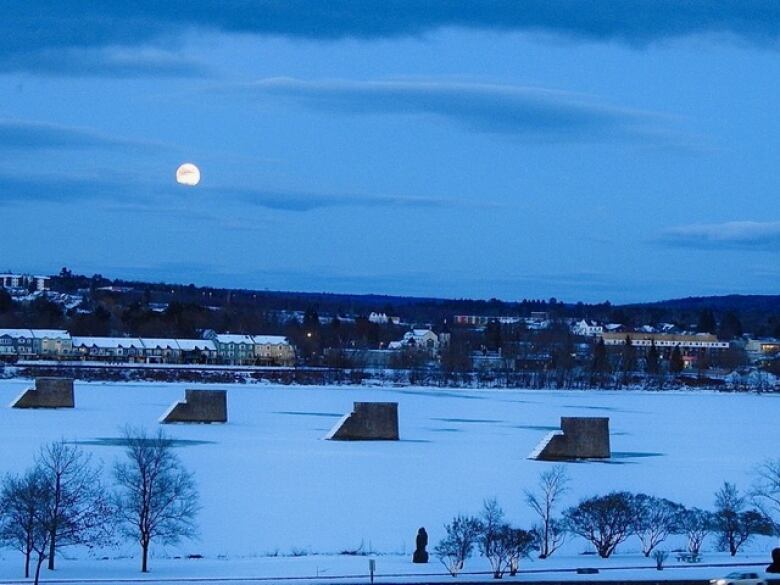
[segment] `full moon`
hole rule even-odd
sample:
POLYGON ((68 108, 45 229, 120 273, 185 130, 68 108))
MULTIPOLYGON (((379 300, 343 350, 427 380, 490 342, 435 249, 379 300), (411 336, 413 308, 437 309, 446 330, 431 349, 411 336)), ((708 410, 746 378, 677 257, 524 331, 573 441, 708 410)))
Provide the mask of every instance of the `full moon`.
POLYGON ((176 174, 176 182, 183 185, 192 186, 197 185, 200 181, 201 176, 198 167, 191 163, 185 163, 178 167, 176 174))

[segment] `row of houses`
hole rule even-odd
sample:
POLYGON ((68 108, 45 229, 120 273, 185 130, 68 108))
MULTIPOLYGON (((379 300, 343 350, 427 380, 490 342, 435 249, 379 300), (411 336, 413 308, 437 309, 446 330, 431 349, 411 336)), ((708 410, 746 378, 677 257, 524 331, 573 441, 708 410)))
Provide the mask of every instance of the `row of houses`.
POLYGON ((665 334, 685 334, 676 325, 669 323, 661 323, 655 326, 648 325, 644 325, 634 330, 620 323, 606 323, 602 324, 596 321, 588 319, 583 319, 570 322, 569 326, 572 334, 582 336, 597 337, 602 335, 602 333, 624 333, 665 334))
POLYGON ((665 334, 659 333, 625 332, 615 333, 605 332, 600 335, 606 345, 625 345, 628 339, 634 347, 647 348, 654 344, 658 349, 678 347, 687 350, 698 350, 702 349, 713 350, 724 350, 730 347, 729 342, 718 340, 717 336, 710 334, 665 334))
POLYGON ((523 323, 530 330, 539 330, 549 328, 552 323, 548 312, 531 312, 530 316, 526 317, 499 315, 490 316, 482 315, 454 315, 453 320, 453 324, 457 326, 474 327, 482 327, 494 322, 503 325, 513 325, 523 323))
POLYGON ((295 347, 284 336, 219 334, 208 330, 202 339, 152 338, 132 337, 99 337, 71 336, 67 330, 29 329, 0 329, 0 359, 8 360, 25 359, 71 359, 118 362, 149 363, 173 363, 287 366, 295 365, 295 347))

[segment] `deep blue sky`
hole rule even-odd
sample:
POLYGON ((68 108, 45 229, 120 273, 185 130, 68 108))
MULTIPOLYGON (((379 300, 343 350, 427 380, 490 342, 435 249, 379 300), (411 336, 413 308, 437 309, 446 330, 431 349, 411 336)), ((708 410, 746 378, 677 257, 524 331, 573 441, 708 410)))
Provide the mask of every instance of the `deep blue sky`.
POLYGON ((225 286, 512 299, 555 296, 570 301, 634 301, 703 294, 778 293, 780 274, 780 3, 679 0, 414 2, 178 1, 46 2, 31 0, 4 8, 0 28, 0 211, 3 221, 0 269, 53 272, 66 265, 78 272, 225 286), (174 169, 187 160, 199 165, 204 180, 194 189, 175 184, 174 169))

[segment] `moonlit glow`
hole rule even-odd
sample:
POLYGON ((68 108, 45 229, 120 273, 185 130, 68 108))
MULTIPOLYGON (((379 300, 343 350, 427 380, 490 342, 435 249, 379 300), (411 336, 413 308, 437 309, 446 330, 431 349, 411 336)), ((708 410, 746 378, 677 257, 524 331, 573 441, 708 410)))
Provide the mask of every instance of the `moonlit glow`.
POLYGON ((176 174, 176 182, 183 185, 192 186, 197 185, 200 181, 201 176, 198 167, 191 163, 185 163, 178 167, 176 174))

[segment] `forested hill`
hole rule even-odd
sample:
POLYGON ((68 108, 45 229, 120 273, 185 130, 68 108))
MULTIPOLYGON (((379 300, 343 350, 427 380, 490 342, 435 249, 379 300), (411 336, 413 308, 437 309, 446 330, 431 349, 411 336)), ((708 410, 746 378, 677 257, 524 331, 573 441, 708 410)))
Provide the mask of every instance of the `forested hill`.
POLYGON ((693 311, 708 309, 715 311, 733 311, 743 313, 780 313, 780 295, 725 295, 721 296, 690 297, 652 302, 627 305, 629 307, 647 307, 672 310, 693 311))
MULTIPOLYGON (((537 312, 547 315, 554 328, 564 329, 568 321, 586 318, 605 324, 622 324, 626 329, 673 324, 678 330, 716 333, 727 340, 745 334, 780 337, 780 295, 738 295, 686 298, 618 306, 607 301, 595 304, 566 302, 556 299, 522 299, 522 291, 518 291, 517 300, 422 298, 396 296, 229 289, 188 284, 141 282, 75 274, 64 268, 60 273, 51 277, 51 292, 46 295, 26 294, 13 296, 0 288, 0 328, 33 328, 66 329, 77 335, 126 335, 156 337, 192 337, 207 329, 240 333, 293 334, 289 331, 308 314, 329 323, 334 318, 363 327, 370 312, 379 312, 397 318, 407 327, 414 325, 439 327, 455 323, 454 315, 477 315, 491 317, 531 317, 537 312)), ((391 327, 387 339, 394 339, 403 332, 391 327)))

